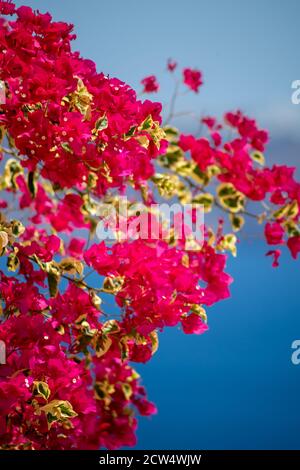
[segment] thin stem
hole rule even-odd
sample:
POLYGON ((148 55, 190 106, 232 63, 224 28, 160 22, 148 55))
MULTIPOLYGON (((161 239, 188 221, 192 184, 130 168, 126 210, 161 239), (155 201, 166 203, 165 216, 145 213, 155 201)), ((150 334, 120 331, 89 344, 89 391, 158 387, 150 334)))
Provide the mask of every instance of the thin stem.
MULTIPOLYGON (((96 292, 108 293, 110 292, 108 292, 102 288, 95 288, 91 286, 84 282, 83 278, 81 279, 77 279, 69 276, 63 273, 61 273, 60 276, 61 277, 69 281, 69 282, 73 282, 76 286, 80 285, 87 289, 87 290, 96 292)), ((36 264, 38 264, 38 262, 32 257, 31 256, 27 256, 28 259, 36 264)))
POLYGON ((175 82, 175 86, 172 97, 171 98, 169 114, 166 119, 165 124, 167 124, 171 121, 174 116, 174 114, 175 106, 178 95, 178 92, 180 83, 178 80, 175 82))
POLYGON ((0 148, 0 152, 2 152, 6 154, 14 156, 16 158, 21 161, 23 160, 22 157, 19 156, 17 152, 11 149, 6 148, 1 146, 0 148))

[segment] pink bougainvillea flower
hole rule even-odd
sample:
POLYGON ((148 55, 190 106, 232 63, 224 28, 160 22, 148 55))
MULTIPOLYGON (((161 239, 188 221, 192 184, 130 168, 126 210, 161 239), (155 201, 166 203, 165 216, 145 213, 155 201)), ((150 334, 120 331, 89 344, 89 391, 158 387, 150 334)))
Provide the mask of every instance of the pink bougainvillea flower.
POLYGON ((15 11, 15 4, 11 2, 13 1, 11 0, 3 1, 5 0, 1 1, 0 2, 0 13, 4 15, 13 15, 15 11))
POLYGON ((203 83, 202 78, 202 73, 198 70, 197 69, 185 68, 183 71, 183 81, 185 85, 187 85, 188 88, 196 93, 198 93, 200 87, 203 83))
POLYGON ((273 258, 272 267, 278 267, 279 265, 279 259, 281 255, 281 251, 277 249, 278 250, 271 250, 266 253, 266 256, 272 256, 273 258))
POLYGON ((284 229, 283 228, 278 222, 273 222, 275 223, 267 223, 265 227, 265 236, 268 243, 268 244, 272 245, 276 245, 283 244, 284 242, 283 237, 284 233, 284 229))
POLYGON ((84 247, 86 244, 86 240, 81 238, 72 238, 66 250, 69 255, 75 258, 81 259, 82 258, 82 254, 84 247))
POLYGON ((181 321, 182 326, 184 333, 189 334, 201 334, 208 330, 208 326, 204 323, 200 316, 194 313, 191 313, 191 314, 183 318, 181 321))
POLYGON ((215 155, 214 150, 211 145, 208 139, 202 138, 197 139, 191 135, 180 135, 179 146, 185 151, 190 151, 192 159, 196 162, 201 170, 205 171, 210 164, 213 164, 215 155))
POLYGON ((247 117, 239 110, 235 112, 230 112, 226 113, 224 117, 225 121, 231 126, 237 129, 241 137, 249 142, 254 149, 261 151, 263 151, 266 143, 268 142, 268 135, 267 131, 259 129, 258 128, 255 120, 247 117))
POLYGON ((157 92, 159 89, 159 84, 155 75, 150 75, 152 76, 148 76, 141 80, 141 83, 144 87, 143 92, 146 93, 150 93, 157 92))
POLYGON ((104 242, 103 242, 98 245, 92 245, 89 249, 85 251, 84 256, 85 261, 88 265, 93 267, 98 273, 102 275, 106 275, 111 273, 115 273, 117 268, 119 267, 119 259, 112 256, 104 242))
POLYGON ((210 116, 206 116, 201 119, 201 122, 207 126, 211 130, 215 128, 216 124, 216 120, 215 118, 210 116))
POLYGON ((171 59, 168 59, 167 66, 167 68, 169 72, 173 72, 176 68, 177 66, 177 62, 171 59))
POLYGON ((296 260, 300 251, 300 236, 298 235, 299 236, 294 236, 289 238, 287 242, 287 245, 290 251, 293 258, 296 260))
POLYGON ((157 407, 151 402, 150 402, 144 398, 139 398, 134 401, 134 404, 137 408, 139 412, 142 416, 150 416, 157 413, 157 407))

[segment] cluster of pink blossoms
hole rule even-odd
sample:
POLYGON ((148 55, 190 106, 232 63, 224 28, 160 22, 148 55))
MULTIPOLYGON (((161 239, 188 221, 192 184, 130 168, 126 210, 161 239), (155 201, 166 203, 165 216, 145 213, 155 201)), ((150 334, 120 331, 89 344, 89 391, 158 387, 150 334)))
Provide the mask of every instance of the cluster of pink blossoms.
MULTIPOLYGON (((224 126, 209 116, 202 120, 208 136, 182 135, 169 125, 162 126, 161 104, 137 99, 136 93, 120 80, 97 73, 94 63, 71 50, 72 25, 53 21, 49 13, 42 14, 24 6, 16 9, 13 3, 0 0, 0 13, 10 16, 0 18, 0 80, 5 84, 6 101, 0 105, 0 155, 2 162, 0 212, 0 339, 6 347, 6 362, 0 365, 0 448, 5 449, 110 449, 135 445, 136 413, 147 416, 156 412, 155 406, 149 401, 132 364, 149 361, 158 348, 158 334, 167 326, 180 326, 185 334, 202 334, 208 329, 205 308, 229 296, 230 276, 225 272, 226 250, 235 254, 236 235, 224 233, 224 223, 220 221, 215 232, 209 227, 204 228, 204 244, 197 248, 191 239, 174 240, 171 227, 169 238, 164 240, 142 239, 117 241, 109 246, 103 242, 92 241, 98 220, 97 208, 101 202, 114 205, 119 196, 130 192, 130 205, 140 198, 147 207, 158 198, 176 198, 182 203, 202 204, 207 212, 216 207, 227 214, 235 232, 243 226, 247 202, 268 200, 271 212, 254 215, 264 225, 267 242, 271 245, 287 245, 295 259, 300 249, 299 220, 300 186, 294 179, 293 170, 286 167, 261 168, 267 133, 240 112, 226 114, 225 121, 237 134, 233 140, 224 143, 222 130, 224 126), (112 296, 115 306, 113 312, 105 310, 104 295, 112 296), (216 195, 210 188, 217 181, 216 195), (88 283, 91 272, 95 281, 88 283)), ((201 71, 184 68, 182 81, 191 90, 197 93, 202 83, 201 71)), ((157 91, 160 85, 154 75, 142 80, 145 93, 157 91)), ((169 60, 168 71, 176 73, 177 63, 169 60)), ((276 249, 271 252, 277 265, 280 252, 276 249)))
MULTIPOLYGON (((201 71, 194 69, 188 68, 184 68, 182 72, 183 79, 183 83, 188 87, 188 89, 198 93, 200 86, 203 84, 201 71)), ((158 92, 160 87, 157 79, 155 75, 151 75, 144 78, 141 82, 143 86, 143 93, 149 93, 158 92)), ((174 72, 178 65, 176 61, 169 59, 167 65, 167 69, 170 73, 174 72)))

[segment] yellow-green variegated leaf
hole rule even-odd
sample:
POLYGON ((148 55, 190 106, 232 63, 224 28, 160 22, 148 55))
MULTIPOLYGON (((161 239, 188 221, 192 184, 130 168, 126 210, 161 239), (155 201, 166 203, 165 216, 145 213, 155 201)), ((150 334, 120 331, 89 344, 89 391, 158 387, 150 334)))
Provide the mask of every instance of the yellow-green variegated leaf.
POLYGON ((101 131, 104 130, 108 127, 108 119, 105 113, 104 115, 96 120, 95 124, 95 128, 93 132, 95 134, 96 134, 101 131))
POLYGON ((7 232, 1 230, 0 233, 0 254, 5 247, 6 247, 9 242, 9 240, 7 232))
POLYGON ((205 214, 206 213, 211 212, 214 202, 214 196, 210 193, 201 193, 201 194, 194 196, 192 200, 192 203, 199 204, 203 206, 205 214))
POLYGON ((179 189, 180 185, 180 181, 177 175, 171 174, 156 173, 153 177, 152 179, 153 181, 156 185, 160 195, 166 198, 170 198, 176 195, 178 189, 179 189))
POLYGON ((0 188, 3 189, 9 188, 14 190, 18 188, 16 181, 17 176, 18 176, 24 172, 23 168, 20 163, 20 162, 15 159, 11 158, 12 159, 8 159, 5 165, 3 174, 0 179, 0 188))
POLYGON ((240 230, 241 230, 244 225, 245 221, 243 216, 236 214, 231 213, 229 216, 232 226, 233 230, 236 232, 240 230))
POLYGON ((128 383, 122 383, 121 388, 123 393, 126 400, 129 401, 131 396, 132 396, 133 391, 131 385, 128 383))
POLYGON ((201 318, 206 324, 207 320, 207 315, 205 309, 200 305, 196 304, 192 304, 191 307, 191 312, 195 313, 196 314, 201 317, 201 318))
POLYGON ((262 152, 255 150, 257 151, 252 152, 251 155, 252 160, 259 164, 259 165, 264 166, 265 162, 265 158, 262 152))
POLYGON ((110 382, 106 379, 105 379, 101 382, 96 382, 94 387, 95 393, 95 398, 98 400, 103 400, 106 406, 110 406, 109 405, 112 399, 111 396, 115 391, 115 387, 114 385, 109 383, 110 382))
POLYGON ((299 236, 300 234, 300 227, 292 220, 288 220, 283 223, 285 230, 290 237, 295 236, 299 236))
POLYGON ((281 207, 273 213, 273 217, 277 219, 285 218, 288 219, 293 219, 297 216, 299 212, 299 208, 298 203, 295 199, 293 202, 281 207))
POLYGON ((237 254, 236 241, 237 243, 237 237, 233 234, 226 234, 219 243, 217 247, 219 249, 222 251, 227 251, 231 253, 235 258, 237 254))
POLYGON ((70 402, 62 400, 52 400, 51 402, 37 409, 36 414, 41 414, 41 411, 45 413, 47 418, 49 429, 54 422, 59 421, 64 422, 77 416, 77 414, 74 410, 70 402))
POLYGON ((147 131, 152 128, 153 123, 153 119, 151 114, 149 114, 146 119, 142 122, 138 129, 141 131, 145 130, 147 131))
POLYGON ((110 334, 114 334, 119 332, 120 331, 120 327, 117 321, 115 320, 108 320, 108 321, 104 323, 101 330, 102 330, 103 334, 107 334, 106 335, 110 334))
POLYGON ((122 276, 116 276, 114 277, 106 277, 104 280, 102 290, 103 288, 103 291, 111 294, 115 294, 119 292, 122 288, 124 283, 124 277, 122 276))
POLYGON ((168 125, 163 127, 164 133, 165 131, 166 138, 168 141, 168 142, 172 143, 177 142, 177 141, 179 137, 179 132, 177 128, 170 126, 169 127, 168 125))
POLYGON ((150 337, 152 346, 152 356, 158 350, 159 344, 158 335, 156 331, 154 331, 150 333, 150 337))
POLYGON ((104 334, 100 336, 99 336, 96 342, 95 349, 96 355, 97 357, 101 357, 106 354, 106 353, 110 348, 112 344, 112 339, 108 336, 104 334))
POLYGON ((193 168, 192 174, 191 172, 191 177, 194 181, 202 186, 205 186, 209 183, 210 179, 210 175, 209 177, 208 173, 202 172, 197 165, 193 168))
POLYGON ((79 274, 77 275, 82 275, 84 268, 82 263, 78 260, 72 257, 67 257, 59 262, 58 266, 61 272, 73 275, 79 274))
POLYGON ((33 384, 33 393, 36 397, 40 397, 46 400, 46 401, 49 399, 51 392, 49 387, 47 383, 42 381, 34 381, 33 384))
POLYGON ((245 200, 245 196, 234 187, 232 183, 223 183, 218 187, 217 192, 219 202, 223 208, 230 212, 234 213, 238 213, 244 209, 245 200))
POLYGON ((8 257, 7 262, 7 266, 8 270, 13 272, 17 271, 20 265, 19 259, 16 254, 16 252, 12 252, 8 257))

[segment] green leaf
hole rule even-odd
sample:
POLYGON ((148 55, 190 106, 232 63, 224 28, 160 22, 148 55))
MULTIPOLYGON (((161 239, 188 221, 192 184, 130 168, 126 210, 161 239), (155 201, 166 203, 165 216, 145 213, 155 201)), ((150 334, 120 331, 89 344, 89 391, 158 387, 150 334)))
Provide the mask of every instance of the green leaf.
POLYGON ((150 337, 152 346, 152 356, 157 351, 159 346, 159 342, 158 335, 156 331, 154 331, 150 333, 150 337))
POLYGON ((265 158, 262 152, 256 151, 251 154, 251 158, 256 162, 262 166, 265 164, 265 158))
POLYGON ((114 385, 109 383, 110 382, 106 379, 105 379, 101 382, 96 382, 94 387, 96 399, 100 400, 104 400, 105 406, 109 406, 110 403, 112 399, 111 395, 112 396, 115 392, 115 387, 114 385))
POLYGON ((208 193, 202 193, 198 195, 197 195, 193 198, 192 203, 203 205, 204 211, 206 213, 210 212, 212 209, 213 204, 214 202, 214 198, 212 194, 208 193))
POLYGON ((205 309, 200 305, 196 304, 192 304, 191 307, 191 312, 195 313, 197 315, 206 323, 207 323, 207 315, 205 309))
POLYGON ((131 387, 130 384, 126 383, 122 383, 121 387, 122 389, 122 391, 126 400, 129 401, 130 398, 133 392, 131 387))
POLYGON ((59 262, 58 266, 60 270, 64 273, 75 275, 75 274, 82 275, 84 268, 82 262, 72 257, 67 257, 59 262))
POLYGON ((55 297, 57 295, 58 289, 58 285, 60 277, 55 272, 51 271, 50 270, 47 274, 48 283, 49 291, 51 297, 55 297))
POLYGON ((56 421, 68 422, 68 420, 77 416, 78 414, 74 411, 72 406, 69 401, 59 400, 53 400, 37 410, 36 414, 40 414, 42 411, 46 414, 48 423, 51 424, 56 421))
POLYGON ((217 248, 222 250, 223 251, 229 251, 235 258, 237 254, 236 242, 237 244, 237 237, 233 234, 227 234, 225 235, 224 235, 221 241, 217 247, 217 248))
POLYGON ((129 355, 129 347, 127 343, 127 339, 125 336, 121 338, 119 342, 119 345, 121 353, 121 357, 122 361, 124 361, 128 359, 129 355))
POLYGON ((8 234, 4 231, 0 231, 0 251, 1 253, 3 249, 8 245, 9 241, 8 234))
POLYGON ((180 161, 181 161, 182 164, 185 164, 190 163, 183 159, 184 155, 184 154, 181 148, 176 144, 170 144, 167 149, 167 151, 166 156, 169 162, 170 163, 174 163, 180 161))
POLYGON ((95 345, 95 349, 96 355, 98 358, 101 357, 106 354, 106 353, 110 348, 112 344, 112 340, 106 335, 102 334, 104 335, 102 335, 98 337, 95 345))
POLYGON ((44 398, 47 401, 49 399, 51 392, 47 383, 42 381, 34 381, 33 384, 33 393, 36 397, 37 396, 44 398))
POLYGON ((15 237, 17 237, 23 234, 25 230, 25 228, 23 224, 19 221, 18 220, 14 220, 11 222, 12 226, 12 232, 15 237))
POLYGON ((118 322, 115 320, 110 320, 106 322, 105 322, 102 328, 103 335, 104 334, 111 334, 116 333, 120 331, 120 328, 118 322))
POLYGON ((67 152, 72 154, 73 152, 73 151, 70 146, 68 142, 62 142, 61 145, 62 148, 67 152))
POLYGON ((61 413, 61 417, 64 418, 69 418, 77 416, 77 414, 73 409, 70 403, 66 401, 62 403, 59 406, 61 413))
POLYGON ((244 218, 240 215, 236 214, 230 214, 229 216, 232 226, 233 230, 236 232, 242 229, 243 226, 245 222, 244 218))
POLYGON ((284 218, 289 219, 293 219, 297 216, 299 212, 299 208, 298 203, 295 199, 292 203, 286 205, 281 207, 274 212, 273 215, 274 218, 279 219, 284 218))
POLYGON ((95 123, 95 128, 96 132, 102 131, 108 127, 108 119, 105 113, 103 116, 98 119, 97 120, 95 123))
POLYGON ((217 190, 219 201, 222 207, 231 212, 236 213, 242 211, 244 208, 245 196, 234 187, 232 183, 222 183, 217 190))
POLYGON ((56 416, 52 415, 50 414, 52 413, 48 413, 47 416, 47 421, 49 425, 53 424, 54 422, 58 420, 56 416))
POLYGON ((15 272, 19 267, 20 263, 18 258, 16 254, 15 253, 11 253, 8 257, 7 262, 7 267, 9 271, 15 272))
POLYGON ((289 236, 299 236, 300 234, 300 228, 295 222, 291 220, 288 220, 283 224, 286 231, 289 236))
POLYGON ((127 140, 134 136, 135 132, 137 128, 137 126, 132 126, 128 132, 124 135, 124 139, 127 140))
POLYGON ((173 143, 177 141, 179 136, 179 132, 177 128, 170 126, 165 126, 164 128, 163 126, 164 133, 165 131, 166 138, 168 141, 173 143))
POLYGON ((103 291, 108 293, 115 294, 119 292, 121 290, 124 283, 124 277, 122 276, 116 276, 114 277, 106 277, 103 282, 103 288, 102 286, 103 291))
POLYGON ((37 186, 35 180, 35 175, 33 171, 30 171, 28 174, 28 188, 32 197, 33 198, 34 198, 36 194, 37 186))
POLYGON ((1 189, 11 188, 13 189, 17 189, 18 187, 16 180, 17 176, 23 173, 25 171, 24 170, 20 162, 12 158, 7 160, 4 169, 3 176, 1 177, 0 184, 1 189))
POLYGON ((151 129, 151 128, 153 124, 153 120, 151 114, 147 116, 147 117, 142 123, 139 128, 141 130, 147 130, 151 129))
POLYGON ((191 174, 191 176, 196 182, 201 184, 202 186, 206 186, 209 182, 209 176, 204 172, 202 172, 198 166, 195 166, 191 174))

